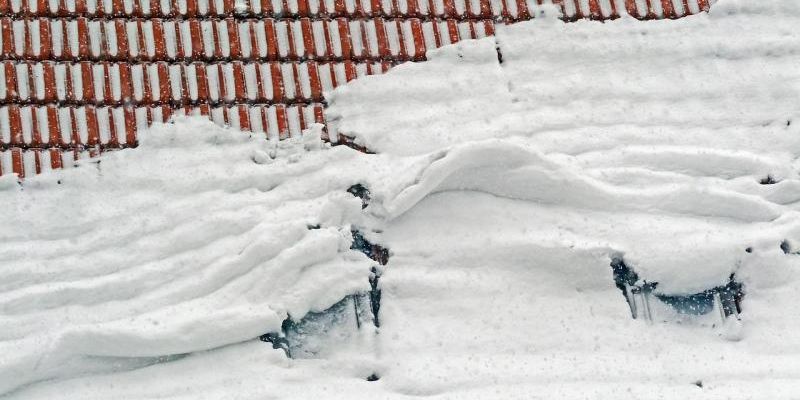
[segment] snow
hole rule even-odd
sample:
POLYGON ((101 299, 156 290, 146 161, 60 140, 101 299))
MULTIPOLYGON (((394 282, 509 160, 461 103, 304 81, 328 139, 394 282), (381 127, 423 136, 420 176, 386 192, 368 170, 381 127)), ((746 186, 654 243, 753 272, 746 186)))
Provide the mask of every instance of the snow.
POLYGON ((400 65, 384 75, 362 77, 329 93, 331 126, 379 154, 319 144, 319 126, 280 144, 196 119, 183 119, 142 132, 141 147, 78 162, 78 167, 47 173, 18 183, 13 176, 0 177, 0 202, 12 208, 0 227, 0 388, 7 398, 141 399, 146 398, 437 398, 792 399, 800 392, 800 311, 794 298, 800 278, 800 237, 798 160, 800 143, 796 106, 800 97, 799 4, 791 0, 718 1, 709 15, 645 23, 626 18, 608 23, 538 20, 498 29, 496 37, 463 42, 428 53, 430 62, 400 65), (349 248, 353 226, 392 252, 382 276, 381 328, 331 341, 319 358, 291 360, 256 337, 279 329, 282 319, 325 309, 349 293, 367 290, 370 261, 349 248), (662 305, 653 324, 633 319, 611 276, 610 258, 619 255, 663 294, 692 294, 726 282, 734 272, 746 291, 741 321, 680 316, 662 305), (372 200, 367 208, 344 190, 358 182, 370 188, 372 200), (779 247, 784 239, 791 245, 788 255, 779 247), (768 175, 778 183, 760 184, 768 175))
POLYGON ((142 151, 112 153, 76 168, 29 181, 19 190, 11 179, 4 179, 4 196, 13 197, 11 215, 4 220, 2 234, 2 295, 2 348, 5 356, 0 367, 0 389, 6 391, 33 381, 74 373, 105 363, 116 369, 155 361, 143 359, 200 351, 243 341, 277 329, 287 314, 302 316, 311 309, 320 311, 349 293, 369 287, 365 277, 370 267, 364 256, 349 250, 349 215, 360 211, 360 202, 345 192, 349 178, 327 168, 326 158, 341 154, 342 150, 306 152, 302 143, 270 148, 270 143, 198 119, 157 127, 142 139, 142 151), (314 173, 319 181, 312 187, 284 185, 299 173, 307 183, 314 173), (56 368, 62 364, 73 365, 72 371, 56 368), (319 224, 323 228, 309 231, 308 226, 319 224))

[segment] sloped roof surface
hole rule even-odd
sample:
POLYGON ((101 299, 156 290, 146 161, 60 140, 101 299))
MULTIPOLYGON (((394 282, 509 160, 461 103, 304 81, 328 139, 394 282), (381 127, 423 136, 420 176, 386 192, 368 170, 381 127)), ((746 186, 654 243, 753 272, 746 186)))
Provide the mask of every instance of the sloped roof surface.
MULTIPOLYGON (((0 0, 0 175, 14 173, 22 177, 69 165, 81 158, 95 156, 105 151, 136 146, 136 132, 156 121, 166 121, 176 114, 207 115, 217 123, 282 139, 295 136, 314 122, 324 123, 325 92, 360 76, 383 73, 397 63, 425 60, 425 51, 459 41, 493 35, 496 24, 530 19, 543 0, 55 0, 0 0)), ((676 18, 708 10, 710 0, 555 0, 565 21, 587 18, 602 20, 628 15, 641 19, 676 18)), ((324 138, 338 143, 339 138, 324 138)))

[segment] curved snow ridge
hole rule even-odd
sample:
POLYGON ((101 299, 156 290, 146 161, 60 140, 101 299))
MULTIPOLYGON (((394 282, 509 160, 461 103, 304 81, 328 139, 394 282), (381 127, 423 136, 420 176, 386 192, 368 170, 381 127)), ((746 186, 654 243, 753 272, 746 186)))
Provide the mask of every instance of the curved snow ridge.
POLYGON ((587 168, 589 159, 603 165, 601 156, 580 157, 540 151, 536 139, 511 138, 474 141, 418 157, 418 164, 394 181, 406 182, 405 186, 384 190, 382 208, 375 207, 373 211, 391 221, 422 218, 413 211, 420 207, 429 207, 436 193, 446 193, 469 198, 471 191, 519 201, 511 210, 494 211, 476 204, 471 212, 484 215, 471 216, 465 225, 487 225, 489 230, 479 229, 462 238, 450 237, 445 240, 454 242, 450 251, 460 247, 501 246, 511 242, 528 243, 526 252, 537 253, 534 249, 543 246, 568 252, 589 252, 597 254, 596 267, 607 265, 609 257, 623 254, 627 263, 648 280, 659 283, 659 292, 677 295, 692 294, 726 283, 732 273, 739 273, 745 265, 751 269, 776 257, 782 239, 799 237, 800 217, 795 204, 778 202, 800 197, 800 183, 787 158, 763 164, 784 170, 789 177, 773 185, 758 184, 762 163, 747 152, 732 152, 710 148, 677 148, 664 152, 664 159, 655 158, 648 169, 646 156, 635 154, 644 167, 627 167, 640 175, 638 182, 615 183, 598 168, 587 168), (507 213, 517 215, 506 223, 525 226, 523 235, 513 230, 503 233, 503 219, 494 220, 507 213), (753 161, 734 174, 738 179, 731 179, 731 169, 737 157, 753 161), (705 152, 726 160, 718 165, 712 155, 705 166, 697 159, 705 152), (531 219, 518 222, 527 213, 531 219), (750 255, 754 248, 759 255, 750 255))
POLYGON ((369 259, 351 249, 350 224, 360 219, 361 202, 345 191, 357 178, 352 161, 355 151, 343 148, 321 148, 318 126, 303 139, 282 143, 274 143, 198 119, 184 119, 146 131, 139 148, 108 154, 74 168, 41 175, 0 190, 0 201, 13 209, 0 229, 0 351, 7 355, 0 359, 0 394, 40 380, 68 377, 92 371, 106 372, 142 366, 168 357, 215 348, 252 339, 267 332, 278 330, 287 315, 301 317, 311 310, 321 311, 350 293, 368 289, 369 259))
POLYGON ((744 176, 770 176, 777 180, 793 176, 795 171, 792 167, 792 157, 786 153, 775 153, 765 154, 742 150, 732 150, 674 145, 638 146, 621 145, 613 149, 587 152, 574 157, 575 162, 586 168, 635 167, 672 172, 692 176, 712 176, 724 179, 731 179, 744 176))
POLYGON ((479 191, 511 199, 572 217, 547 223, 533 219, 530 226, 561 238, 565 231, 585 233, 588 242, 625 254, 626 262, 671 293, 690 293, 720 284, 747 262, 756 264, 782 253, 778 246, 783 238, 793 238, 798 222, 800 134, 796 105, 800 100, 800 41, 800 3, 780 0, 758 1, 720 0, 708 15, 698 15, 676 21, 637 22, 627 18, 600 24, 585 21, 567 25, 545 19, 499 28, 494 39, 464 42, 435 51, 429 62, 405 66, 339 90, 331 97, 331 109, 341 132, 355 137, 359 143, 389 158, 418 156, 403 173, 394 175, 393 185, 383 184, 374 198, 383 199, 382 210, 375 204, 373 212, 400 221, 436 193, 479 191), (763 254, 747 256, 746 248, 763 254))
POLYGON ((770 221, 781 215, 781 207, 757 196, 709 186, 702 183, 675 184, 642 188, 635 188, 612 185, 593 178, 575 166, 557 162, 543 153, 532 147, 499 140, 487 140, 453 147, 423 171, 418 182, 402 190, 393 198, 387 199, 383 205, 390 218, 395 218, 411 208, 424 197, 437 192, 456 190, 470 190, 486 192, 499 196, 578 208, 613 211, 639 212, 664 212, 695 216, 728 218, 751 222, 770 221))

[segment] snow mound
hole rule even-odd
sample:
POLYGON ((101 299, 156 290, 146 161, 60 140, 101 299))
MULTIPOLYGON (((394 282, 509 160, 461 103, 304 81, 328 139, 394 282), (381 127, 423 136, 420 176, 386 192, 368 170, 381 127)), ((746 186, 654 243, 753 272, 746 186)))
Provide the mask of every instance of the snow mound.
POLYGON ((143 134, 140 148, 107 154, 73 168, 26 180, 22 186, 10 185, 0 192, 0 203, 13 206, 0 231, 0 327, 0 348, 5 355, 0 362, 0 393, 33 381, 105 369, 123 369, 152 363, 161 358, 200 351, 249 340, 279 328, 288 313, 295 316, 326 308, 348 294, 368 288, 369 265, 365 256, 350 250, 350 222, 360 214, 360 202, 344 191, 349 185, 347 175, 330 167, 346 161, 353 153, 342 149, 307 149, 314 139, 305 143, 273 143, 197 119, 187 119, 156 127, 143 134))

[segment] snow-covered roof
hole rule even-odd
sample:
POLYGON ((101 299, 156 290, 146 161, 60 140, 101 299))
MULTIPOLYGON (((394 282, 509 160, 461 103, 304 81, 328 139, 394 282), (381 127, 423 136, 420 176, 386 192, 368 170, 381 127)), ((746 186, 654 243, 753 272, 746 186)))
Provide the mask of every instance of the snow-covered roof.
POLYGON ((5 0, 0 2, 0 143, 0 175, 16 173, 21 177, 72 164, 76 160, 111 150, 136 146, 138 131, 179 114, 206 115, 219 124, 281 138, 296 136, 313 123, 324 123, 325 93, 358 77, 383 73, 400 62, 425 60, 427 51, 462 40, 493 36, 496 24, 526 20, 544 12, 556 12, 565 20, 589 19, 604 20, 629 15, 642 19, 677 18, 709 9, 709 0, 574 0, 549 2, 516 0, 404 0, 386 1, 278 0, 245 1, 223 0, 5 0))

